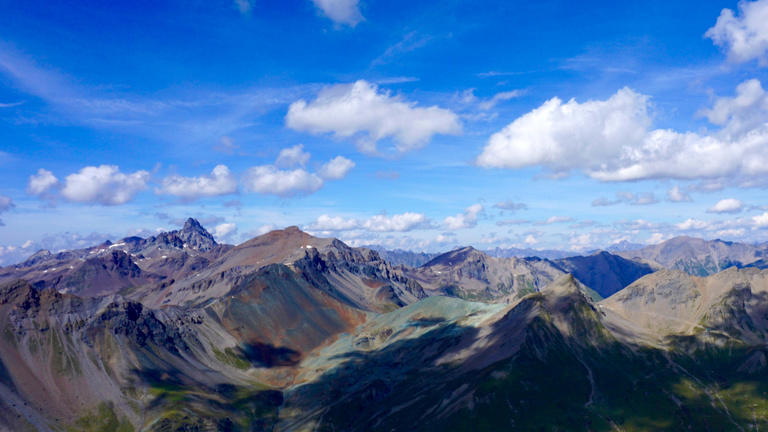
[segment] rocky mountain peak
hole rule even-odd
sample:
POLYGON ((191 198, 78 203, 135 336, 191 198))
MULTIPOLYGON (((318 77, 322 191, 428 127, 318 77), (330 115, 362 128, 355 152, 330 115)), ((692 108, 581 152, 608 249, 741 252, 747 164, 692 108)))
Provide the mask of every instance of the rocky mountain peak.
POLYGON ((194 218, 188 218, 183 227, 177 234, 182 241, 190 248, 203 252, 213 249, 217 244, 213 236, 194 218))
POLYGON ((36 252, 24 261, 20 266, 31 266, 48 259, 52 257, 52 253, 46 249, 41 249, 36 252))
POLYGON ((184 227, 183 225, 182 231, 206 231, 202 225, 196 219, 192 218, 188 218, 185 222, 184 227))

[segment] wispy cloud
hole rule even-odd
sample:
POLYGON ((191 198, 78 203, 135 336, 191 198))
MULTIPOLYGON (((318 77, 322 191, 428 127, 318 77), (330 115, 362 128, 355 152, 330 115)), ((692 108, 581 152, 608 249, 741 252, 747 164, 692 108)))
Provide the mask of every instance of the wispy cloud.
MULTIPOLYGON (((271 88, 265 87, 241 89, 229 92, 200 89, 179 91, 162 91, 150 96, 140 96, 112 91, 96 86, 85 86, 65 74, 50 67, 37 64, 23 54, 7 45, 0 44, 0 74, 10 78, 19 89, 43 101, 52 108, 57 118, 98 128, 115 129, 138 135, 159 139, 175 143, 212 142, 253 125, 254 118, 286 105, 297 98, 306 91, 306 85, 287 88, 271 88)), ((40 115, 40 121, 46 122, 46 116, 40 115)))
POLYGON ((371 67, 388 63, 400 56, 407 53, 412 52, 425 46, 433 40, 434 36, 420 34, 415 31, 411 31, 403 36, 398 42, 390 46, 380 55, 371 62, 371 67))

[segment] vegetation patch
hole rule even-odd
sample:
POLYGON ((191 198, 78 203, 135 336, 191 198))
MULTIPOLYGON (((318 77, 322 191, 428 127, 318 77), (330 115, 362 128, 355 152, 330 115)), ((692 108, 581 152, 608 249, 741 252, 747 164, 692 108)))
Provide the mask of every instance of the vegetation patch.
POLYGON ((75 421, 74 425, 67 428, 67 432, 134 432, 134 429, 130 422, 124 417, 118 417, 114 410, 114 405, 110 402, 102 402, 97 407, 94 412, 89 413, 75 421))

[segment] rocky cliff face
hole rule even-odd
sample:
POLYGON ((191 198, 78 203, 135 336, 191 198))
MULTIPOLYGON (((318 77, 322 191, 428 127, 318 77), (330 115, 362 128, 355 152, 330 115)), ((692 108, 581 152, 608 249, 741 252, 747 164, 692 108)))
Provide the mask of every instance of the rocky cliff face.
POLYGON ((514 298, 536 291, 565 273, 550 261, 536 258, 494 258, 469 246, 440 255, 418 268, 406 270, 406 275, 420 283, 428 293, 454 296, 472 300, 495 301, 505 301, 509 297, 514 298))

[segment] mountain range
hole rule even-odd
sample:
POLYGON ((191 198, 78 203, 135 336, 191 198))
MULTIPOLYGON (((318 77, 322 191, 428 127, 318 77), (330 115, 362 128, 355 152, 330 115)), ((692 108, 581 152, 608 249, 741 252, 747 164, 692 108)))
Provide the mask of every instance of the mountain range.
POLYGON ((468 246, 436 255, 388 260, 403 252, 351 247, 336 239, 314 237, 294 227, 273 231, 235 246, 219 244, 195 219, 188 219, 181 229, 145 238, 131 237, 78 250, 58 252, 39 251, 23 262, 0 270, 0 430, 105 431, 246 430, 250 431, 613 430, 756 430, 768 427, 768 271, 764 269, 767 247, 681 237, 631 251, 600 251, 584 256, 534 257, 493 256, 468 246))

